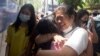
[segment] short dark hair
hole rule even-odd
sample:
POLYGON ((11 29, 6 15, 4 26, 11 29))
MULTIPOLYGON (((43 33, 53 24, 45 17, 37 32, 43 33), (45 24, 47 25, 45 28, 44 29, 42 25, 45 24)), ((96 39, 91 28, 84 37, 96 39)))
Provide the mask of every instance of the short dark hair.
POLYGON ((93 14, 94 17, 98 15, 100 13, 98 11, 94 11, 93 14))
MULTIPOLYGON (((36 32, 34 33, 43 34, 54 33, 58 33, 59 35, 59 30, 58 30, 56 25, 46 17, 44 18, 38 22, 38 23, 35 29, 36 32)), ((50 49, 51 47, 52 42, 53 40, 53 36, 52 39, 51 39, 46 42, 39 44, 35 43, 35 49, 34 47, 35 54, 33 55, 36 55, 38 49, 41 48, 45 50, 46 49, 50 49)))
POLYGON ((57 26, 51 21, 48 19, 43 18, 43 19, 39 21, 36 27, 36 31, 37 30, 39 34, 43 34, 54 33, 59 33, 57 26))

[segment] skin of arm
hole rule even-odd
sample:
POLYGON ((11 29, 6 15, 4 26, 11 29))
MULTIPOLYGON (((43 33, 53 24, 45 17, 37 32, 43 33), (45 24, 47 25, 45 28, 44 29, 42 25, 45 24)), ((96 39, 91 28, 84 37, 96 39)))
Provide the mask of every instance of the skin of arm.
POLYGON ((63 49, 57 50, 39 50, 36 56, 79 56, 77 54, 72 48, 68 47, 64 46, 66 47, 61 48, 63 49))
MULTIPOLYGON (((71 47, 65 46, 59 50, 38 50, 38 52, 36 56, 78 56, 77 53, 71 47)), ((64 39, 58 35, 56 35, 54 36, 55 41, 60 41, 61 44, 63 42, 64 39), (59 37, 58 36, 59 36, 59 37), (61 40, 61 41, 60 40, 61 40)), ((44 41, 42 41, 43 43, 44 41)), ((39 39, 36 39, 39 40, 39 39)), ((42 39, 42 40, 44 40, 42 39)), ((46 36, 46 35, 45 35, 46 36)), ((43 36, 42 36, 43 37, 43 36)), ((49 37, 50 37, 50 36, 49 37)))
POLYGON ((55 50, 38 50, 37 55, 35 56, 77 56, 81 54, 82 52, 83 54, 83 52, 87 46, 88 42, 88 33, 85 29, 84 31, 81 27, 81 29, 79 29, 73 33, 73 34, 70 39, 67 40, 67 41, 61 49, 55 50), (77 50, 77 48, 82 48, 82 51, 81 49, 77 50), (77 40, 75 37, 77 34, 77 40), (82 47, 81 45, 86 45, 82 47), (80 33, 80 35, 78 34, 76 33, 80 33), (73 45, 74 46, 71 45, 72 43, 73 45), (74 43, 73 41, 74 38, 74 43), (79 40, 79 41, 78 42, 78 40, 79 40), (85 41, 85 42, 84 43, 84 41, 85 41), (80 43, 79 44, 79 42, 80 42, 80 43), (80 44, 81 43, 83 44, 80 44), (87 44, 84 44, 85 43, 87 44))
POLYGON ((93 35, 93 39, 92 37, 93 43, 98 43, 98 36, 95 29, 95 24, 93 18, 92 21, 92 30, 91 28, 93 35))

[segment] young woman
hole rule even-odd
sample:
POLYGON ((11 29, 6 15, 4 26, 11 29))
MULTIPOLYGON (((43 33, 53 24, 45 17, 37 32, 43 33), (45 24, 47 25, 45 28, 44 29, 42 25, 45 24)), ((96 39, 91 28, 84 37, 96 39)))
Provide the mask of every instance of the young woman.
POLYGON ((25 4, 21 9, 17 17, 17 19, 15 23, 9 27, 7 34, 7 39, 6 40, 8 48, 7 47, 8 51, 8 56, 25 56, 26 50, 28 46, 29 40, 33 29, 36 23, 35 14, 34 7, 30 4, 25 4))

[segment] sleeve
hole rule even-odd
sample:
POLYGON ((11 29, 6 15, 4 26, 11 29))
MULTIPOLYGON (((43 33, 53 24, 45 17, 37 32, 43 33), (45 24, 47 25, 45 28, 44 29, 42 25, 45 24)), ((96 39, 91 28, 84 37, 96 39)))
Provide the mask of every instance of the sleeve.
POLYGON ((13 30, 12 27, 9 27, 7 31, 7 36, 6 41, 9 45, 11 43, 11 39, 12 39, 14 32, 13 34, 13 30))
POLYGON ((86 50, 88 43, 88 32, 86 30, 82 29, 77 29, 67 41, 66 40, 64 46, 68 46, 72 48, 74 50, 75 50, 78 55, 79 55, 85 50, 86 50))

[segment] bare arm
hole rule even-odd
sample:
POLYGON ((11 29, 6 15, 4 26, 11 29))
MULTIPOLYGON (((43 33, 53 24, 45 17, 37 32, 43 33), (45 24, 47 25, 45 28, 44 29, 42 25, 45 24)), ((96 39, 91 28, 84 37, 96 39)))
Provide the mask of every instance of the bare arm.
POLYGON ((39 50, 37 54, 37 56, 78 56, 76 52, 71 48, 66 46, 67 47, 64 47, 60 50, 39 50))
POLYGON ((94 43, 98 43, 98 36, 95 29, 95 24, 92 18, 92 27, 93 39, 92 38, 93 42, 94 43))
POLYGON ((81 54, 82 52, 83 54, 83 51, 87 48, 88 40, 88 35, 87 31, 83 30, 84 29, 80 29, 76 31, 75 31, 71 37, 69 37, 71 38, 67 40, 62 48, 58 50, 39 50, 37 54, 37 56, 77 56, 81 54), (80 36, 79 34, 80 32, 80 36), (76 37, 77 37, 77 38, 76 39, 76 37))

